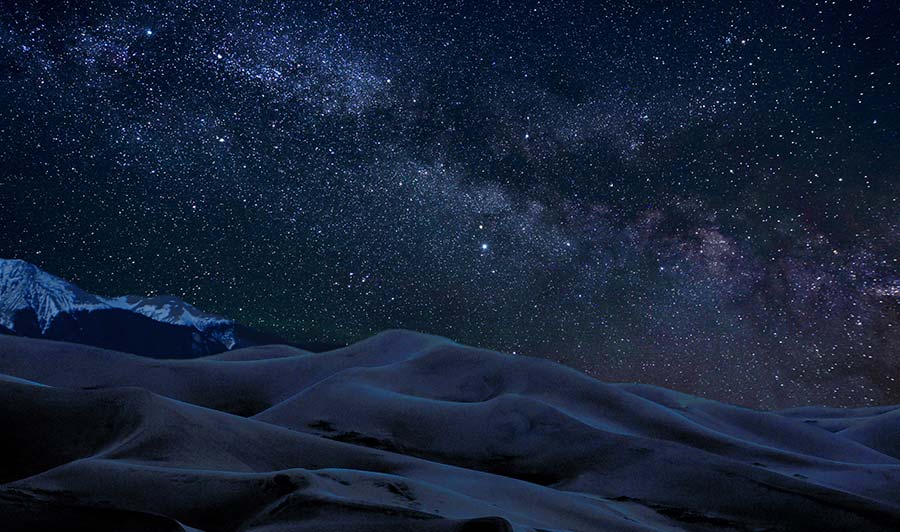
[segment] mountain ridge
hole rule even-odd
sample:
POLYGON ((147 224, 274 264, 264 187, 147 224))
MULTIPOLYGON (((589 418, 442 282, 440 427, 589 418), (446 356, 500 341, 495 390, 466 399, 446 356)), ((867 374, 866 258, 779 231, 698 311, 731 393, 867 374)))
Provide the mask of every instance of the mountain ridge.
POLYGON ((109 297, 92 294, 72 283, 49 273, 30 263, 16 259, 0 259, 0 333, 59 340, 92 345, 149 356, 174 357, 207 356, 246 346, 285 342, 276 336, 256 331, 229 318, 201 310, 177 297, 169 295, 140 296, 130 295, 109 297))
POLYGON ((85 291, 74 284, 51 274, 28 262, 18 259, 0 259, 0 324, 9 328, 13 323, 11 317, 15 312, 30 308, 35 311, 42 330, 46 330, 55 317, 62 312, 89 311, 99 309, 115 309, 128 310, 148 317, 156 321, 178 325, 192 326, 199 330, 212 326, 233 324, 234 320, 203 311, 174 296, 168 295, 146 296, 129 295, 114 297, 98 296, 85 291))

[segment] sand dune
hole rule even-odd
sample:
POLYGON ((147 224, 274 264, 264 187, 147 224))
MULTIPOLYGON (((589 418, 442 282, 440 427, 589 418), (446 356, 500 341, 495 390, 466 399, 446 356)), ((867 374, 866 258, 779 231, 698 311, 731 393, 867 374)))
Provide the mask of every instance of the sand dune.
POLYGON ((809 408, 770 413, 737 407, 650 386, 606 384, 551 362, 465 347, 442 338, 401 331, 389 331, 359 343, 321 354, 284 346, 255 347, 192 360, 152 359, 74 344, 0 336, 0 418, 12 447, 0 476, 0 509, 14 530, 333 530, 514 531, 547 530, 900 530, 900 410, 889 407, 854 410, 809 408))

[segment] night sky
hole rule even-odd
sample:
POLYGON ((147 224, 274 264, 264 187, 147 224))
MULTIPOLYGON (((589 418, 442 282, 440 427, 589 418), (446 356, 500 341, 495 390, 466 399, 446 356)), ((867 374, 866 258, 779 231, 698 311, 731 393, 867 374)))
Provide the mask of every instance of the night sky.
POLYGON ((464 343, 559 361, 607 381, 640 381, 750 406, 781 407, 811 403, 842 405, 900 403, 900 3, 884 1, 488 2, 177 2, 2 2, 0 27, 0 257, 26 259, 97 294, 167 293, 291 340, 349 343, 390 327, 441 334, 464 343))

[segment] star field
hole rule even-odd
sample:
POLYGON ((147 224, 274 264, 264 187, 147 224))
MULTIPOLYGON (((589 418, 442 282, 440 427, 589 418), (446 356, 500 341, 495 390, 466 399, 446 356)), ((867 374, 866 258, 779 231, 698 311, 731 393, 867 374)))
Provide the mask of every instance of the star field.
POLYGON ((459 342, 560 361, 607 381, 642 381, 754 407, 900 403, 900 5, 892 1, 712 2, 550 2, 338 3, 218 2, 175 0, 167 2, 10 2, 0 10, 0 256, 26 259, 97 294, 172 293, 206 309, 291 339, 347 343, 387 328, 406 328, 448 336, 459 342))

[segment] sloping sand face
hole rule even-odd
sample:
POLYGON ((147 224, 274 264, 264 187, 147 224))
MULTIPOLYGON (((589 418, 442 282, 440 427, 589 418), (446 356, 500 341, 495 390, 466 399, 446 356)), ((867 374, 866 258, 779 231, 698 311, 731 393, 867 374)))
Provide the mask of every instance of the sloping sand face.
POLYGON ((226 356, 187 360, 156 360, 73 344, 0 336, 0 416, 7 450, 0 465, 0 510, 4 530, 400 531, 659 530, 900 530, 900 410, 888 407, 854 410, 816 409, 764 412, 731 406, 649 386, 606 384, 554 363, 464 347, 441 338, 391 330, 343 349, 314 354, 279 345, 232 351, 226 356))

